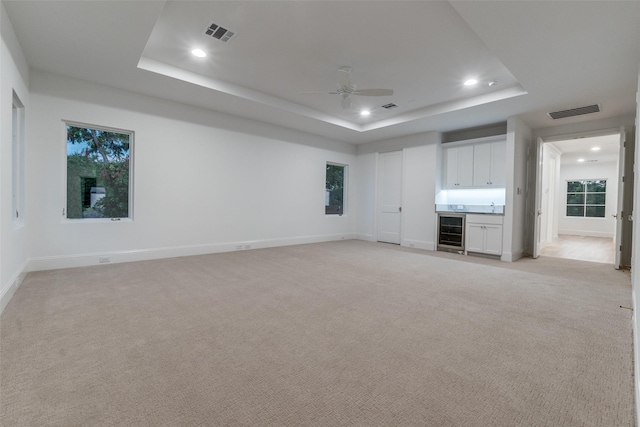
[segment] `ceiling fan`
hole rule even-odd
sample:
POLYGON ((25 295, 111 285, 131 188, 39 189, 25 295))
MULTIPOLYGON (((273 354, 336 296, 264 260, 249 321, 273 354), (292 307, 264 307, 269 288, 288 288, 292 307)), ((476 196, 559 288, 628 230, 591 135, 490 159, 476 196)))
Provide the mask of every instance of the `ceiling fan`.
POLYGON ((391 89, 357 89, 356 86, 351 83, 350 74, 353 68, 345 66, 338 69, 338 85, 336 91, 326 92, 300 92, 303 93, 317 93, 336 94, 341 95, 341 106, 345 109, 350 109, 352 102, 352 96, 391 96, 395 92, 391 89))

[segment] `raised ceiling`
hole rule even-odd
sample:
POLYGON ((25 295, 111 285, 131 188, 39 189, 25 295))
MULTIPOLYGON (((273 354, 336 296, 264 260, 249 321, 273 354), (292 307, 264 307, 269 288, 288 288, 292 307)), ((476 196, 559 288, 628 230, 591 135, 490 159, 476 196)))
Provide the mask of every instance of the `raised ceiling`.
POLYGON ((5 6, 30 67, 273 124, 353 143, 362 143, 429 131, 447 131, 499 122, 517 114, 533 128, 634 113, 640 49, 640 2, 440 1, 91 1, 4 1, 5 6), (335 92, 339 67, 352 66, 351 81, 359 88, 393 88, 393 96, 356 97, 351 109, 342 109, 339 95, 300 93, 310 91, 335 92), (591 115, 553 121, 545 113, 598 103, 603 111, 591 115), (225 43, 205 35, 203 30, 213 22, 236 33, 225 43), (197 46, 209 54, 202 60, 189 53, 197 46), (461 83, 472 76, 480 82, 468 88, 461 83), (360 117, 359 108, 372 110, 371 117, 360 117), (388 110, 381 107, 389 102, 398 106, 388 110))

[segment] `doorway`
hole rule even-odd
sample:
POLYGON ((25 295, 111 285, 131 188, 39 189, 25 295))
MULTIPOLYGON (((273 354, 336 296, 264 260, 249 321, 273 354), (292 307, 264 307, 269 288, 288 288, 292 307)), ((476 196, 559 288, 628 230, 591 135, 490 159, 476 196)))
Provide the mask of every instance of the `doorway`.
MULTIPOLYGON (((624 247, 622 228, 627 226, 621 218, 625 193, 633 194, 633 189, 626 188, 622 181, 625 170, 625 129, 593 134, 539 140, 539 151, 541 176, 538 177, 536 239, 538 255, 612 264, 617 268, 626 266, 625 256, 629 250, 624 247)), ((628 179, 626 186, 633 185, 633 179, 628 179)))

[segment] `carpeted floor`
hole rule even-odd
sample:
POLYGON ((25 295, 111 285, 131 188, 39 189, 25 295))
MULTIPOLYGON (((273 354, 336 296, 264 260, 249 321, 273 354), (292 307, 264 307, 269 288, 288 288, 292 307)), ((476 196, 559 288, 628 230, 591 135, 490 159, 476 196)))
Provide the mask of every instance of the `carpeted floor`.
POLYGON ((4 426, 562 426, 633 426, 631 311, 619 308, 632 304, 629 273, 615 271, 608 265, 553 259, 523 260, 512 263, 357 241, 345 241, 190 257, 30 273, 0 318, 0 423, 4 426))

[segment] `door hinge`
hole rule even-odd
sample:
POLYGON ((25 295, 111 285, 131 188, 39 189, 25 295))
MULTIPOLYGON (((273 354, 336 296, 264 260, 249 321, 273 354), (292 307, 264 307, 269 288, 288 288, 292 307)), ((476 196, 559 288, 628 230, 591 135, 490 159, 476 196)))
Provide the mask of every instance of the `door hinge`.
POLYGON ((65 214, 65 208, 63 208, 62 211, 62 216, 66 215, 65 214))

